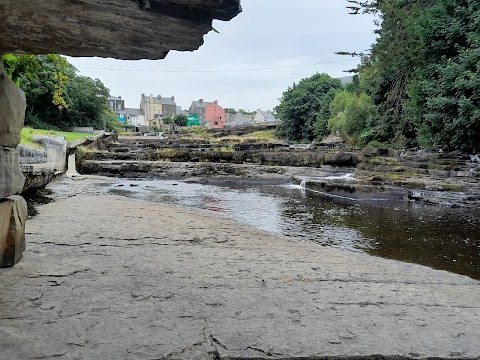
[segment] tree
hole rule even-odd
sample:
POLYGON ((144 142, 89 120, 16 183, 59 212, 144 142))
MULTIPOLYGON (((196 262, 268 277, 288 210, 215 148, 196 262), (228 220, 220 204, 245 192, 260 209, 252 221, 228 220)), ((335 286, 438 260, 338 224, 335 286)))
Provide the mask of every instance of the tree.
POLYGON ((420 20, 418 32, 420 38, 426 49, 426 54, 423 66, 416 71, 416 78, 411 87, 411 107, 419 129, 419 142, 422 146, 433 147, 443 147, 468 151, 480 150, 480 36, 479 25, 480 3, 475 0, 438 0, 420 20))
POLYGON ((231 114, 235 114, 238 112, 233 108, 227 108, 226 110, 225 108, 225 112, 231 114))
MULTIPOLYGON (((53 55, 38 56, 29 62, 37 65, 30 67, 20 67, 23 71, 17 74, 17 82, 25 93, 27 102, 27 106, 25 120, 25 124, 34 127, 52 129, 57 129, 61 128, 62 118, 69 106, 65 89, 69 82, 75 75, 75 69, 62 56, 53 55)), ((16 55, 6 55, 4 58, 14 59, 23 57, 16 55)), ((16 68, 15 72, 20 69, 16 68)))
POLYGON ((172 124, 173 122, 173 121, 172 117, 168 117, 170 116, 163 118, 162 120, 163 124, 172 124))
POLYGON ((374 114, 375 110, 370 96, 364 93, 357 94, 348 92, 344 90, 345 91, 338 92, 330 105, 331 116, 328 122, 328 128, 333 133, 339 132, 338 133, 352 137, 356 140, 360 134, 364 131, 370 117, 374 114))
POLYGON ((98 129, 105 129, 105 124, 102 120, 102 114, 107 107, 107 99, 109 94, 109 90, 105 86, 100 80, 82 76, 74 76, 69 83, 66 89, 67 94, 70 105, 63 118, 62 126, 68 127, 77 126, 91 126, 98 129))
POLYGON ((174 123, 178 126, 185 127, 183 126, 187 126, 188 122, 188 118, 186 115, 182 114, 177 114, 179 115, 175 115, 173 119, 174 123))
POLYGON ((7 54, 2 57, 8 76, 15 80, 25 93, 27 102, 25 124, 32 127, 48 129, 63 129, 76 126, 92 126, 98 129, 105 129, 106 125, 102 118, 107 107, 106 102, 109 91, 100 80, 94 80, 88 77, 75 75, 77 70, 63 57, 53 54, 41 56, 21 55, 15 55, 7 54))
POLYGON ((377 116, 367 126, 374 139, 407 146, 440 147, 470 151, 480 148, 480 82, 480 35, 478 17, 480 6, 478 0, 374 0, 352 1, 350 8, 352 13, 376 13, 379 17, 378 37, 369 54, 364 55, 361 66, 357 69, 359 78, 359 90, 370 94, 377 110, 377 116))
POLYGON ((100 119, 104 126, 103 128, 107 131, 116 133, 117 135, 120 131, 121 125, 117 118, 117 115, 112 110, 108 108, 104 108, 101 113, 100 115, 100 119))
POLYGON ((280 100, 280 104, 274 109, 282 121, 278 128, 279 135, 287 137, 290 140, 300 141, 301 140, 312 140, 314 136, 315 123, 320 119, 329 118, 329 102, 333 98, 335 89, 342 89, 341 81, 333 78, 326 74, 317 74, 311 77, 301 80, 298 84, 294 84, 285 91, 280 100))
POLYGON ((32 80, 36 78, 37 73, 41 66, 36 56, 32 55, 23 55, 6 54, 1 57, 7 76, 19 86, 20 86, 20 78, 24 75, 32 80))

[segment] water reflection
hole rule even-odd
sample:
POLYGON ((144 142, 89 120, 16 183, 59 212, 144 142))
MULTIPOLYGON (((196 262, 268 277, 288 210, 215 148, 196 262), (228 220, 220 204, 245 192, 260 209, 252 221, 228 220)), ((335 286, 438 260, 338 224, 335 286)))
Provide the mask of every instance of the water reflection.
POLYGON ((324 246, 331 246, 351 251, 364 251, 377 256, 411 262, 470 276, 480 280, 480 211, 405 203, 354 201, 346 199, 328 197, 302 189, 296 185, 274 186, 235 186, 223 187, 168 181, 129 181, 121 180, 121 183, 104 187, 102 191, 112 194, 143 199, 149 201, 162 202, 210 210, 218 214, 253 226, 263 230, 316 242, 324 246))

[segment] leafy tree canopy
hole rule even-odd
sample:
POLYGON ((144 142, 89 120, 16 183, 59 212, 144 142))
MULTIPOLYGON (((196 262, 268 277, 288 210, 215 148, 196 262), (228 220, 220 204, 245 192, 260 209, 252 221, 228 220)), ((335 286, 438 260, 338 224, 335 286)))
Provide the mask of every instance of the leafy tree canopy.
POLYGON ((401 141, 405 146, 418 145, 425 147, 439 147, 469 151, 480 149, 480 7, 479 0, 378 0, 376 1, 350 1, 352 13, 372 12, 378 14, 380 27, 377 31, 378 37, 369 54, 364 57, 358 71, 360 90, 365 91, 371 96, 378 110, 376 120, 369 125, 376 140, 395 142, 401 141))
POLYGON ((294 84, 285 91, 280 99, 280 103, 274 110, 282 120, 282 122, 278 129, 279 134, 286 137, 290 140, 298 141, 303 139, 312 140, 315 134, 320 132, 320 130, 314 131, 314 129, 320 125, 315 126, 315 123, 329 118, 329 103, 333 99, 335 90, 342 89, 341 81, 333 78, 326 74, 315 74, 314 76, 301 80, 298 84, 294 84))
POLYGON ((53 54, 41 56, 6 54, 2 58, 8 76, 18 84, 25 93, 27 102, 25 124, 32 127, 48 129, 63 129, 76 126, 92 126, 97 129, 107 129, 105 118, 105 112, 107 108, 107 98, 110 92, 100 80, 94 80, 88 77, 76 75, 77 71, 63 56, 53 54))
POLYGON ((179 114, 179 115, 174 116, 173 120, 176 125, 182 127, 187 126, 188 122, 188 118, 187 116, 183 114, 179 114))

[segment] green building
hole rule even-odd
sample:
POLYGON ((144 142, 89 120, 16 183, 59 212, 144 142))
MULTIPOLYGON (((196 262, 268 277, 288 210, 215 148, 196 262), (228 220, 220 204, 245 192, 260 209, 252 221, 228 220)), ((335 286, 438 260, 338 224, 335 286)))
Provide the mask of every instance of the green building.
POLYGON ((196 126, 200 126, 200 119, 197 115, 193 114, 191 114, 188 116, 188 120, 187 125, 189 127, 196 126))

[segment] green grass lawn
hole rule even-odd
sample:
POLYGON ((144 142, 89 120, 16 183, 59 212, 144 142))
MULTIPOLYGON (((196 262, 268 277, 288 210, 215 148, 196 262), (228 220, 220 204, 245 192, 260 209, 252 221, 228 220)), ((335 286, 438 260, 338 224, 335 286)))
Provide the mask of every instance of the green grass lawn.
POLYGON ((34 128, 23 127, 21 134, 21 144, 34 147, 42 147, 39 145, 32 141, 32 137, 39 135, 46 136, 51 136, 53 137, 63 135, 69 143, 85 137, 95 136, 91 134, 58 131, 50 130, 32 129, 34 128))

